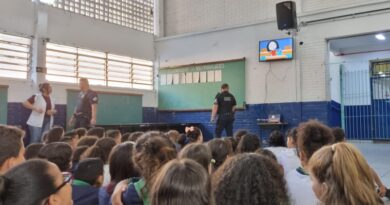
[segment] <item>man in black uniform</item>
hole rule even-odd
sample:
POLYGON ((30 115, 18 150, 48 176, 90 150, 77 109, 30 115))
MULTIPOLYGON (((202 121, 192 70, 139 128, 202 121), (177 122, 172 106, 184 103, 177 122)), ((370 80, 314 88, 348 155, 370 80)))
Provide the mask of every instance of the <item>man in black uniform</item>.
POLYGON ((78 100, 73 114, 69 122, 70 127, 75 121, 75 125, 74 128, 76 129, 82 127, 88 129, 96 124, 96 115, 97 111, 98 97, 97 93, 91 90, 89 86, 89 81, 85 78, 81 78, 79 82, 79 86, 81 91, 78 96, 78 100))
POLYGON ((224 129, 226 130, 226 136, 233 136, 233 128, 234 116, 236 105, 236 101, 234 96, 230 93, 229 92, 229 85, 224 83, 221 87, 221 92, 217 95, 215 99, 214 104, 212 111, 211 121, 216 122, 215 137, 220 138, 224 129), (216 116, 219 118, 216 120, 216 116))

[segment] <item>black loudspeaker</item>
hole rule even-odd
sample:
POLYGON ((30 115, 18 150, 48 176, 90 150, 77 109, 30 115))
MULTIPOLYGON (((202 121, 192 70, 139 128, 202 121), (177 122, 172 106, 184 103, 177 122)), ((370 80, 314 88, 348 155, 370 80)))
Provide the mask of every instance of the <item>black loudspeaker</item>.
POLYGON ((287 1, 276 4, 277 19, 278 27, 279 31, 280 30, 297 29, 297 24, 296 9, 296 5, 294 1, 287 1))

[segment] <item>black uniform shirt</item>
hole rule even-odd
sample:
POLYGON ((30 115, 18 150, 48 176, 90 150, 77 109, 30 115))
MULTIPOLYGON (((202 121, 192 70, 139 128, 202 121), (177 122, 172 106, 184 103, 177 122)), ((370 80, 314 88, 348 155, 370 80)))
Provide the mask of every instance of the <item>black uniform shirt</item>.
POLYGON ((234 96, 231 93, 227 92, 223 92, 216 95, 214 104, 217 105, 218 105, 218 109, 217 114, 219 115, 230 114, 234 113, 232 111, 234 106, 236 106, 236 100, 234 96))
POLYGON ((92 105, 98 103, 98 97, 97 93, 89 89, 86 93, 80 92, 78 98, 77 106, 76 108, 76 112, 77 114, 81 114, 81 116, 88 118, 86 119, 91 119, 92 115, 92 105))

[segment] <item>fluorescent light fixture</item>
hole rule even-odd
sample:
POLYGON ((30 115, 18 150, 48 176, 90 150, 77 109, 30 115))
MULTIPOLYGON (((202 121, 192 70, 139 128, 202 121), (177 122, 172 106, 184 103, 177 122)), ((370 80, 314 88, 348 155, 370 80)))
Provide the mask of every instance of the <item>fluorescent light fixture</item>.
POLYGON ((386 37, 382 34, 377 34, 375 35, 376 39, 381 40, 386 40, 386 37))
POLYGON ((37 1, 41 3, 52 5, 53 5, 56 0, 34 0, 32 1, 37 1))

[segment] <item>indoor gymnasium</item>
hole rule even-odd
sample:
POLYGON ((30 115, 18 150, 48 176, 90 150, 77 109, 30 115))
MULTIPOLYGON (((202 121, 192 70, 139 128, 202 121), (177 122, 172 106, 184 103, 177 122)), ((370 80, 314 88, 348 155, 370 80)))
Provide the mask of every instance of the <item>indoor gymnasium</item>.
POLYGON ((390 205, 390 0, 126 0, 0 0, 0 205, 363 205, 390 205))

